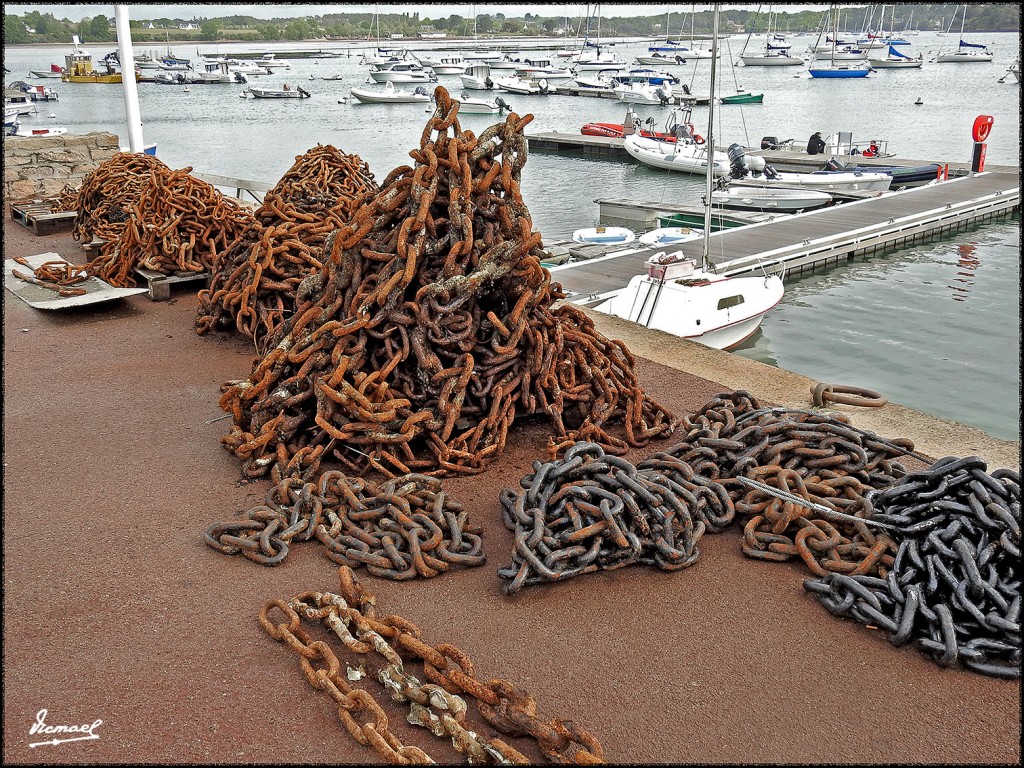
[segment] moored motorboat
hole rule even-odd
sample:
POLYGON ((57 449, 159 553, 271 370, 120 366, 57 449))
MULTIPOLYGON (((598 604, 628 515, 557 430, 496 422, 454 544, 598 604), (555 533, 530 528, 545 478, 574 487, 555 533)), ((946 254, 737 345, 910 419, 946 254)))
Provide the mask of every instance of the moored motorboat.
POLYGON ((624 227, 617 227, 599 226, 594 228, 585 228, 574 231, 571 238, 574 242, 584 244, 599 244, 610 245, 630 243, 637 238, 633 231, 624 227))
POLYGON ((725 188, 712 191, 711 204, 717 208, 753 211, 775 211, 793 213, 819 208, 833 203, 833 198, 829 193, 813 189, 783 186, 776 184, 758 184, 731 182, 725 188))
MULTIPOLYGON (((709 152, 706 144, 698 144, 690 140, 677 138, 676 142, 665 142, 633 134, 625 137, 623 141, 623 147, 630 156, 642 163, 653 167, 676 171, 701 174, 706 172, 709 152)), ((712 170, 715 176, 725 176, 729 171, 729 158, 724 152, 714 151, 712 155, 712 170)))
POLYGON ((892 183, 892 178, 889 174, 867 170, 827 169, 806 173, 778 171, 764 161, 764 157, 757 155, 746 156, 744 149, 739 144, 731 144, 727 151, 730 164, 729 175, 734 181, 768 186, 809 187, 821 190, 887 191, 892 183))
POLYGON ((484 99, 471 97, 469 93, 463 92, 458 100, 460 104, 459 110, 459 114, 501 114, 511 111, 512 107, 499 96, 489 101, 484 99))
POLYGON ((251 86, 246 90, 255 98, 260 99, 301 99, 308 98, 312 95, 300 86, 294 87, 284 84, 280 89, 251 86))
POLYGON ((668 84, 655 86, 640 82, 618 83, 612 90, 617 96, 620 102, 655 105, 668 105, 674 96, 671 88, 668 84))
POLYGON ((671 245, 702 238, 704 230, 683 226, 670 226, 658 228, 643 234, 637 239, 641 244, 654 246, 671 245))
POLYGON ((494 79, 494 86, 498 89, 510 93, 520 95, 546 95, 555 90, 545 79, 537 80, 516 75, 508 78, 498 77, 494 79))
POLYGON ((861 165, 850 163, 844 164, 834 157, 824 164, 823 170, 830 171, 842 171, 883 173, 889 175, 892 179, 890 188, 895 189, 925 185, 936 179, 944 166, 937 163, 922 164, 915 166, 875 165, 861 165))
POLYGON ((417 86, 413 91, 397 89, 392 82, 387 82, 383 89, 373 90, 369 89, 353 88, 349 92, 359 103, 422 103, 431 101, 433 95, 423 86, 417 86))
POLYGON ((374 82, 382 83, 390 81, 397 83, 417 83, 436 82, 437 78, 431 69, 422 67, 418 62, 399 60, 378 65, 369 71, 369 76, 374 82))

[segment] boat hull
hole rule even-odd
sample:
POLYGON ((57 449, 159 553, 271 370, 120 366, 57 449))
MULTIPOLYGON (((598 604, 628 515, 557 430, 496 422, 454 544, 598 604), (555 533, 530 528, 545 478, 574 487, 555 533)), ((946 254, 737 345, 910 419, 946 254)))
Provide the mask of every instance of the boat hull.
POLYGON ((832 202, 833 198, 827 193, 813 190, 775 189, 768 187, 733 185, 727 190, 712 192, 712 203, 716 208, 720 207, 736 210, 763 211, 778 211, 792 213, 824 207, 832 202))
POLYGON ((813 68, 808 70, 812 78, 826 79, 829 78, 862 78, 870 75, 870 69, 866 68, 837 69, 825 68, 818 69, 813 68))
MULTIPOLYGON (((670 170, 699 174, 707 173, 708 151, 702 146, 663 142, 633 135, 625 138, 623 144, 628 154, 645 165, 670 170)), ((713 172, 715 176, 725 176, 729 171, 729 160, 727 154, 715 151, 713 155, 713 172)))
POLYGON ((374 91, 352 88, 349 93, 360 103, 420 103, 429 102, 431 98, 430 94, 417 94, 413 92, 397 90, 374 91))
POLYGON ((690 281, 659 280, 642 274, 632 278, 626 287, 593 309, 717 349, 730 350, 740 345, 756 332, 765 314, 781 301, 784 291, 782 279, 778 276, 723 278, 718 276, 690 281), (733 304, 729 301, 738 296, 744 297, 742 302, 733 304))
POLYGON ((750 94, 746 95, 736 95, 723 97, 719 100, 721 104, 758 104, 763 103, 764 94, 750 94))

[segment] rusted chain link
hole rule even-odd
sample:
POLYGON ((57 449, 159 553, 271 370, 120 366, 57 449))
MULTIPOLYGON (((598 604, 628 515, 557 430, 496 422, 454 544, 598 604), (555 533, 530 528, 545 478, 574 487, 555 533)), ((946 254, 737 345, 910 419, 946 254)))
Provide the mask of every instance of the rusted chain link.
POLYGON ((254 213, 254 221, 215 264, 209 289, 200 290, 195 326, 198 333, 235 328, 258 343, 276 330, 283 320, 294 312, 296 293, 302 279, 321 270, 325 240, 330 233, 349 221, 356 208, 377 189, 368 167, 358 156, 345 154, 332 146, 318 146, 297 157, 292 167, 265 196, 262 204, 254 213))
POLYGON ((534 698, 506 679, 494 678, 484 682, 474 676, 474 665, 465 651, 445 642, 432 647, 423 640, 420 628, 399 615, 378 616, 375 597, 357 581, 350 567, 340 566, 341 593, 304 592, 287 601, 270 600, 259 613, 260 624, 271 637, 295 650, 309 685, 326 692, 337 705, 338 716, 347 731, 361 744, 370 746, 389 763, 434 763, 423 749, 405 745, 390 730, 387 714, 369 691, 349 685, 367 673, 378 680, 391 699, 409 704, 408 721, 450 741, 470 764, 531 763, 530 759, 500 738, 486 738, 467 720, 467 697, 474 700, 483 719, 498 732, 511 737, 525 736, 535 739, 546 760, 558 763, 593 764, 603 762, 603 750, 598 740, 566 719, 539 720, 534 698), (320 622, 361 662, 342 671, 342 663, 328 642, 314 641, 301 622, 320 622), (430 683, 423 683, 406 668, 412 660, 423 663, 423 673, 430 683), (283 620, 275 621, 272 612, 282 613, 283 620))
POLYGON ((74 287, 88 279, 88 275, 84 267, 72 265, 62 260, 50 261, 45 262, 38 267, 33 268, 25 257, 15 256, 13 261, 32 270, 31 274, 23 272, 17 269, 12 269, 12 274, 22 280, 55 291, 62 298, 84 295, 88 292, 84 288, 74 287))
POLYGON ((476 136, 458 123, 458 105, 441 86, 435 90, 435 109, 412 156, 416 165, 392 170, 377 193, 357 209, 352 219, 326 238, 324 270, 303 280, 296 292, 296 310, 266 339, 266 353, 256 361, 247 380, 226 383, 220 406, 234 418, 233 428, 221 443, 244 461, 243 472, 252 478, 270 472, 279 480, 285 464, 310 477, 328 455, 353 472, 463 474, 476 473, 504 451, 506 434, 516 417, 545 413, 553 425, 549 458, 578 440, 594 441, 615 454, 670 434, 675 426, 671 413, 641 391, 633 357, 623 343, 602 337, 579 308, 554 303, 565 296, 540 264, 541 242, 521 195, 519 178, 528 153, 523 130, 533 117, 513 114, 476 136), (610 434, 611 425, 622 423, 624 436, 610 434))
POLYGON ((352 479, 337 471, 325 471, 316 482, 303 483, 298 477, 288 477, 266 494, 265 503, 248 510, 242 519, 210 524, 203 537, 208 545, 225 554, 238 554, 263 565, 278 565, 287 557, 291 541, 317 540, 326 547, 326 556, 335 562, 353 567, 364 565, 371 574, 396 580, 433 577, 448 570, 450 565, 479 566, 485 562, 480 529, 469 524, 467 511, 442 490, 440 479, 419 475, 410 475, 378 485, 365 479, 352 479))
POLYGON ((913 472, 873 497, 874 519, 898 528, 894 536, 900 544, 893 565, 884 578, 855 574, 824 574, 821 579, 807 579, 804 584, 831 613, 884 629, 895 647, 913 642, 941 666, 953 666, 958 660, 971 671, 998 677, 1019 678, 1021 669, 1020 574, 1021 513, 1019 473, 998 469, 989 474, 984 461, 974 456, 961 459, 947 457, 920 472, 913 472))
POLYGON ((51 203, 50 212, 54 213, 59 212, 63 212, 76 211, 79 198, 79 188, 66 184, 57 196, 51 203))
POLYGON ((655 565, 664 570, 680 570, 695 563, 700 555, 698 544, 706 529, 703 520, 694 521, 692 511, 699 506, 698 498, 709 486, 695 484, 678 472, 673 479, 655 470, 640 470, 625 459, 606 454, 598 444, 579 442, 568 449, 563 459, 543 464, 534 462, 534 472, 521 479, 519 493, 505 489, 500 497, 504 525, 514 533, 513 565, 498 570, 505 594, 513 594, 525 586, 556 581, 599 570, 611 570, 635 563, 655 565))
MULTIPOLYGON (((889 535, 873 531, 869 525, 815 512, 814 505, 856 518, 871 517, 871 507, 864 497, 872 490, 888 487, 907 471, 896 459, 913 452, 913 444, 907 439, 883 440, 873 433, 851 427, 848 416, 775 408, 765 409, 746 391, 721 394, 684 422, 686 438, 663 453, 690 465, 694 473, 718 481, 726 488, 744 525, 743 552, 751 557, 779 562, 799 557, 816 575, 832 572, 878 574, 891 566, 897 548, 889 535), (810 502, 801 505, 739 482, 736 477, 749 478, 810 502)), ((709 520, 712 533, 728 524, 709 520)))
POLYGON ((843 404, 862 407, 882 407, 888 403, 888 399, 875 391, 867 388, 844 385, 836 385, 818 382, 811 387, 812 402, 814 406, 821 407, 831 403, 843 404))
POLYGON ((136 285, 131 272, 140 267, 164 274, 191 274, 207 272, 234 240, 252 225, 252 214, 233 199, 226 197, 213 186, 190 175, 191 167, 178 170, 153 170, 139 190, 137 199, 127 207, 128 217, 118 237, 104 243, 98 256, 87 265, 88 272, 113 285, 123 287, 136 285))
POLYGON ((126 225, 131 205, 137 201, 142 188, 157 173, 166 173, 171 169, 154 156, 132 153, 118 153, 112 158, 102 163, 86 177, 75 195, 66 187, 58 201, 61 210, 73 210, 77 212, 72 233, 75 240, 87 243, 97 239, 109 242, 117 239, 126 225))

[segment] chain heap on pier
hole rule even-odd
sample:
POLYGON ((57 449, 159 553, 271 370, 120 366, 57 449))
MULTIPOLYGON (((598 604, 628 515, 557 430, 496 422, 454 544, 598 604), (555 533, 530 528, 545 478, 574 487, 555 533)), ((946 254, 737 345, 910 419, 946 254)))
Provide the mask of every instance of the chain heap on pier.
POLYGON ((359 204, 378 189, 368 166, 358 156, 345 154, 331 145, 318 145, 297 158, 292 167, 266 195, 263 202, 254 212, 254 222, 214 265, 210 287, 200 291, 196 327, 197 333, 234 328, 259 343, 273 332, 294 309, 296 291, 302 279, 321 270, 325 240, 330 233, 348 222, 359 204))
POLYGON ((286 467, 310 476, 327 453, 358 474, 373 468, 391 476, 408 472, 473 474, 503 452, 507 431, 517 416, 544 414, 552 421, 551 456, 577 440, 590 440, 617 454, 672 433, 674 418, 640 389, 633 357, 623 343, 602 337, 579 308, 554 303, 564 295, 540 264, 541 240, 520 193, 519 177, 527 156, 523 129, 533 117, 513 114, 476 136, 458 124, 458 103, 438 86, 435 112, 425 125, 419 148, 410 153, 416 165, 397 167, 348 223, 326 238, 324 269, 299 284, 294 313, 271 336, 247 380, 226 383, 220 406, 234 417, 234 427, 221 442, 244 461, 243 473, 253 478, 286 467), (621 423, 622 437, 608 430, 621 423))

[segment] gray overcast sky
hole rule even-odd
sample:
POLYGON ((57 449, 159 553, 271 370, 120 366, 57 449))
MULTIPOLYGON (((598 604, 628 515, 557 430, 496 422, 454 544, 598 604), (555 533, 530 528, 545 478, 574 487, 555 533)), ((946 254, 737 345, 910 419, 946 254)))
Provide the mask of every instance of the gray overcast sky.
MULTIPOLYGON (((421 18, 437 18, 457 14, 464 17, 472 16, 474 7, 473 3, 423 3, 316 4, 297 3, 285 4, 216 4, 197 3, 183 4, 128 3, 130 18, 213 18, 234 15, 248 15, 260 18, 277 18, 327 14, 346 11, 372 13, 377 9, 382 13, 419 11, 421 18)), ((525 13, 576 18, 587 15, 587 3, 538 4, 520 3, 482 3, 475 6, 477 14, 493 14, 500 12, 509 17, 522 17, 525 13)), ((110 18, 114 16, 115 4, 26 4, 4 3, 4 13, 22 15, 29 11, 52 14, 55 18, 76 21, 101 14, 110 18)), ((667 3, 601 3, 601 16, 644 16, 666 13, 670 6, 674 15, 691 10, 707 10, 711 4, 667 3)), ((785 5, 786 11, 826 8, 827 4, 785 5)), ((757 3, 745 4, 725 4, 726 8, 748 7, 756 10, 757 3)))

